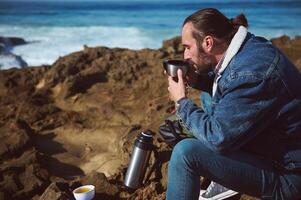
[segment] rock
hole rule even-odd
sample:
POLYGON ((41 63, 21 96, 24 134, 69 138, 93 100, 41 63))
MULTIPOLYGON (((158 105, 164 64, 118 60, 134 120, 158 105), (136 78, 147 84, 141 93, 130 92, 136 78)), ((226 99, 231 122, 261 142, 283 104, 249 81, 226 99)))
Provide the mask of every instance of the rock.
POLYGON ((69 186, 68 183, 64 182, 54 182, 50 184, 39 199, 40 200, 67 200, 74 199, 72 192, 69 190, 69 186))
POLYGON ((0 37, 0 70, 3 69, 7 69, 15 67, 20 68, 25 67, 29 66, 28 65, 24 59, 21 56, 13 54, 11 51, 12 50, 14 46, 27 44, 27 43, 23 38, 13 37, 0 37))
POLYGON ((103 173, 99 173, 95 171, 92 172, 81 179, 80 181, 82 184, 83 185, 94 185, 95 187, 96 193, 96 197, 100 199, 106 199, 110 198, 112 199, 116 199, 116 196, 119 192, 119 188, 115 185, 110 183, 106 177, 103 173))
MULTIPOLYGON (((9 199, 73 199, 71 191, 80 185, 91 184, 96 185, 96 199, 165 199, 165 194, 167 182, 167 168, 171 150, 168 146, 160 141, 156 132, 164 119, 168 116, 173 105, 168 99, 166 77, 163 73, 162 60, 169 58, 181 58, 183 51, 180 38, 175 38, 164 41, 162 48, 156 50, 146 49, 134 51, 130 49, 97 47, 93 48, 85 46, 83 51, 73 53, 58 59, 52 66, 30 67, 18 69, 0 70, 0 77, 0 152, 0 198, 9 199), (151 156, 148 167, 148 172, 154 165, 154 169, 145 185, 135 191, 129 191, 122 185, 137 134, 146 129, 154 130, 154 144, 158 147, 158 153, 151 156)), ((284 37, 272 40, 281 50, 285 52, 300 70, 301 37, 292 38, 284 37)), ((255 198, 243 195, 240 200, 255 199, 255 198)), ((188 93, 195 100, 199 93, 188 93)))
POLYGON ((78 187, 84 185, 94 185, 95 187, 95 199, 115 199, 118 197, 116 196, 119 192, 119 189, 113 184, 109 183, 106 177, 103 173, 98 173, 94 171, 84 177, 75 179, 75 180, 68 182, 63 180, 59 180, 50 184, 44 192, 40 197, 39 200, 49 200, 47 199, 55 200, 74 199, 73 196, 72 191, 78 187))
POLYGON ((286 36, 288 35, 283 35, 283 36, 276 38, 272 38, 271 41, 274 45, 281 46, 288 45, 290 42, 290 37, 286 36))
POLYGON ((272 43, 282 50, 290 59, 296 66, 297 64, 297 60, 301 58, 301 53, 300 55, 301 47, 301 39, 300 35, 298 38, 298 36, 293 39, 291 39, 287 36, 282 36, 282 37, 271 39, 272 43))
POLYGON ((166 52, 170 55, 178 54, 182 54, 184 50, 184 49, 181 44, 181 37, 179 36, 168 40, 163 41, 163 45, 162 50, 166 52))
POLYGON ((1 37, 0 35, 0 43, 5 44, 10 46, 14 46, 27 44, 27 43, 23 38, 15 37, 1 37))
POLYGON ((1 48, 0 51, 0 69, 7 69, 17 67, 15 68, 20 68, 27 67, 28 65, 24 59, 20 56, 16 55, 12 53, 2 53, 1 55, 1 48))
POLYGON ((29 133, 21 127, 15 122, 13 122, 7 126, 3 125, 5 126, 0 127, 0 133, 2 133, 0 136, 1 143, 0 144, 0 163, 1 163, 9 158, 20 156, 21 152, 22 153, 32 145, 28 135, 29 133))
POLYGON ((148 186, 144 188, 142 188, 136 191, 135 198, 132 199, 136 200, 153 199, 164 200, 165 198, 165 194, 161 191, 162 189, 159 184, 153 182, 148 186), (158 193, 159 191, 159 195, 158 193), (155 197, 157 198, 154 198, 155 197))
POLYGON ((41 156, 36 151, 32 149, 27 151, 20 156, 16 159, 8 160, 0 166, 1 177, 0 182, 0 191, 2 191, 11 199, 17 199, 15 200, 24 199, 28 199, 34 195, 39 193, 45 189, 48 184, 49 179, 49 175, 47 171, 41 167, 40 162, 41 156))

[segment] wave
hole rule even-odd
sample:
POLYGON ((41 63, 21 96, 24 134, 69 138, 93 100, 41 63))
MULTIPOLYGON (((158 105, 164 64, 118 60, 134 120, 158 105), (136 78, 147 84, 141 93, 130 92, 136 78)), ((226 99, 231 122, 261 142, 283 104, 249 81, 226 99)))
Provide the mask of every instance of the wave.
MULTIPOLYGON (((162 41, 164 38, 172 36, 177 33, 171 33, 168 31, 159 31, 161 30, 153 31, 140 29, 133 27, 109 27, 101 26, 79 27, 49 27, 45 26, 41 27, 17 26, 7 26, 0 26, 0 35, 5 36, 12 36, 24 38, 30 44, 14 47, 11 52, 20 56, 28 63, 28 66, 36 66, 52 64, 55 61, 60 57, 76 51, 82 50, 84 45, 91 47, 100 46, 128 48, 134 49, 151 48, 157 48, 161 47, 162 41)), ((4 67, 9 68, 9 65, 4 67)))
MULTIPOLYGON (((161 29, 152 29, 132 27, 121 27, 99 26, 68 26, 64 27, 52 26, 36 26, 2 25, 0 27, 0 36, 13 37, 20 37, 25 39, 29 44, 14 47, 11 51, 14 55, 21 56, 26 63, 30 66, 50 65, 60 57, 78 51, 82 50, 84 45, 91 47, 100 46, 104 46, 112 48, 116 47, 133 49, 154 48, 161 48, 163 40, 171 38, 180 34, 180 28, 165 27, 161 29)), ((299 29, 271 28, 263 26, 251 26, 250 31, 257 35, 263 36, 269 39, 283 35, 287 35, 292 37, 300 34, 299 29)), ((2 62, 2 69, 4 68, 17 67, 11 65, 15 62, 6 62, 5 67, 2 62)))

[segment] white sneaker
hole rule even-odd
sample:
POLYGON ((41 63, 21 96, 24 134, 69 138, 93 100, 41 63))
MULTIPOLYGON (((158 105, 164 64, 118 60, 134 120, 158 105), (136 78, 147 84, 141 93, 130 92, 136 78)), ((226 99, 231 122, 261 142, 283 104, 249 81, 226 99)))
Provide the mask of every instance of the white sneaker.
POLYGON ((231 190, 217 183, 212 181, 210 185, 208 186, 207 190, 202 190, 200 191, 199 200, 221 200, 227 198, 228 198, 237 194, 238 194, 238 192, 231 190))

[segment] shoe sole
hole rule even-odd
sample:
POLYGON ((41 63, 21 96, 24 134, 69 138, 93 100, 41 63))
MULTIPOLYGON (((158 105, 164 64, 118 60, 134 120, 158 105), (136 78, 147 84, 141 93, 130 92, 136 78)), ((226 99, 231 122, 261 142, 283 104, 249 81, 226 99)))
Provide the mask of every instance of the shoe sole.
POLYGON ((199 200, 222 200, 233 196, 238 194, 239 193, 231 190, 221 194, 215 196, 211 198, 204 198, 201 196, 205 191, 205 190, 203 191, 201 190, 199 198, 199 200))

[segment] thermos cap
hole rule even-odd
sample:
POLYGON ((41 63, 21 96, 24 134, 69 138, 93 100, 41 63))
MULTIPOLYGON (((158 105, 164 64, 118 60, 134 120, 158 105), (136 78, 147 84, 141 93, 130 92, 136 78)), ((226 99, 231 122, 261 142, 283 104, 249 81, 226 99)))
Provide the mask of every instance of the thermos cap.
POLYGON ((153 133, 151 131, 147 130, 148 131, 141 132, 137 138, 135 142, 135 146, 139 147, 140 148, 145 150, 149 150, 153 149, 153 133))
POLYGON ((152 143, 153 139, 153 135, 151 131, 147 130, 145 131, 140 133, 139 137, 137 138, 140 140, 142 141, 140 142, 152 143))

